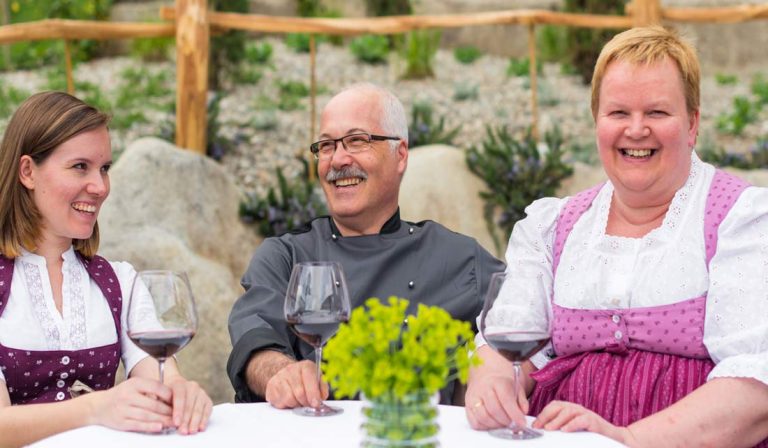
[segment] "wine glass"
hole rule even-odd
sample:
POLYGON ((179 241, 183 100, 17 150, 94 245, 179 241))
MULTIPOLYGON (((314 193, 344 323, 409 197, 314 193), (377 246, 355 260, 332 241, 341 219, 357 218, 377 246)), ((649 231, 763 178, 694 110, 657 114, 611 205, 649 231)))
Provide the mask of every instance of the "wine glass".
MULTIPOLYGON (((517 401, 519 395, 521 363, 527 360, 545 346, 550 341, 550 308, 540 274, 507 275, 503 273, 494 273, 491 278, 480 319, 480 331, 487 344, 514 364, 514 396, 517 401)), ((488 431, 495 437, 520 440, 540 437, 541 433, 526 427, 521 427, 513 421, 509 427, 488 431)))
MULTIPOLYGON (((322 389, 321 363, 323 346, 337 331, 341 322, 347 322, 350 314, 350 305, 347 287, 341 265, 335 262, 300 262, 293 267, 286 294, 284 312, 288 325, 298 337, 315 348, 315 357, 318 383, 322 389)), ((342 413, 342 409, 329 406, 322 402, 318 407, 307 407, 294 409, 295 413, 306 416, 327 416, 342 413)))
MULTIPOLYGON (((193 296, 186 274, 165 270, 138 271, 132 285, 127 320, 127 336, 140 348, 159 362, 159 381, 163 384, 165 360, 187 345, 195 334, 197 327, 197 315, 193 296)), ((173 432, 173 428, 165 428, 163 432, 173 432)))

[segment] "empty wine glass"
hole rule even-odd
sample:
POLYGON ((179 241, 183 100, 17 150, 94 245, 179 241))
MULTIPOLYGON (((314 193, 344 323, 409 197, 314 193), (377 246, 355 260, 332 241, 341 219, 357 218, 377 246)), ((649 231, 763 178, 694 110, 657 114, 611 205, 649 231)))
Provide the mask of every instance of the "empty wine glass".
MULTIPOLYGON (((159 362, 159 382, 164 382, 164 368, 165 360, 180 350, 190 342, 197 329, 197 317, 194 300, 186 274, 163 270, 138 271, 132 285, 127 318, 127 332, 130 339, 140 348, 159 362)), ((163 432, 173 432, 173 428, 166 428, 163 432)))
MULTIPOLYGON (((298 337, 315 348, 315 357, 318 383, 322 389, 321 363, 323 346, 337 331, 341 322, 349 321, 350 305, 346 282, 340 263, 333 262, 303 262, 295 265, 290 278, 286 294, 284 309, 285 318, 290 328, 298 337)), ((318 407, 296 408, 294 412, 307 416, 326 416, 340 414, 344 410, 321 403, 318 407)))
MULTIPOLYGON (((514 396, 517 401, 519 395, 521 363, 527 360, 545 346, 550 341, 550 308, 540 274, 524 274, 509 276, 504 273, 494 273, 491 278, 480 319, 480 331, 487 344, 514 364, 514 396)), ((508 439, 529 439, 540 437, 541 433, 518 425, 513 421, 509 427, 488 431, 493 436, 508 439)))

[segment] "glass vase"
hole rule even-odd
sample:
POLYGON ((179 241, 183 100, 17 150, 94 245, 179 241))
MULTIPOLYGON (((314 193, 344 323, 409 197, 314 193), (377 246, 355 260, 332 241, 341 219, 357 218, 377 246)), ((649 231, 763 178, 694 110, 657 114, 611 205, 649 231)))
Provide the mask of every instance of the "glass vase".
POLYGON ((426 448, 439 447, 438 436, 439 426, 436 421, 438 413, 437 404, 439 395, 422 392, 412 393, 400 398, 390 392, 373 399, 363 397, 363 422, 361 426, 363 431, 363 439, 361 446, 365 448, 382 448, 411 447, 426 448))

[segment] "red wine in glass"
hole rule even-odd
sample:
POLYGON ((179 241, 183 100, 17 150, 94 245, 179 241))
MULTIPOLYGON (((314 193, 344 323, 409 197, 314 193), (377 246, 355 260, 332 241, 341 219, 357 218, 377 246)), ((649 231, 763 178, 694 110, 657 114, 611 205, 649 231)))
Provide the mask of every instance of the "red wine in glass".
POLYGON ((129 338, 140 348, 155 359, 166 359, 174 354, 190 342, 196 332, 189 330, 157 330, 155 331, 149 331, 129 332, 129 338))
POLYGON ((300 338, 312 346, 318 348, 324 345, 337 332, 341 322, 347 322, 348 317, 344 314, 321 311, 320 312, 308 313, 290 316, 286 316, 286 320, 291 330, 300 338))
POLYGON ((550 341, 550 337, 549 333, 520 331, 512 331, 508 332, 497 332, 484 335, 486 342, 500 354, 508 360, 512 362, 522 362, 527 360, 545 346, 550 341))

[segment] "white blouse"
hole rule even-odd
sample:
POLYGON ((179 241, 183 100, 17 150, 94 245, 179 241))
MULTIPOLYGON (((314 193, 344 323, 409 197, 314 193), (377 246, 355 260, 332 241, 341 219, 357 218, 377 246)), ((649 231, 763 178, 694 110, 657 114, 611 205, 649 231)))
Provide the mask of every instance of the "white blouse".
MULTIPOLYGON (((40 351, 55 350, 78 350, 111 344, 118 340, 113 318, 106 299, 97 285, 91 278, 73 250, 73 247, 63 254, 62 313, 57 310, 54 301, 45 259, 38 255, 25 251, 14 260, 14 269, 9 300, 0 318, 0 344, 10 348, 40 351)), ((148 355, 135 345, 127 336, 126 321, 129 293, 136 270, 127 262, 109 262, 117 276, 123 296, 121 337, 122 359, 127 372, 148 355)), ((0 380, 6 379, 0 369, 0 380)))
MULTIPOLYGON (((675 195, 661 226, 641 238, 630 238, 605 235, 613 188, 612 183, 606 182, 591 206, 579 219, 566 241, 554 283, 554 296, 558 305, 570 308, 595 309, 648 307, 675 303, 707 294, 704 343, 716 365, 708 377, 749 377, 768 384, 768 188, 750 187, 743 192, 719 228, 717 250, 707 271, 703 227, 706 198, 715 170, 692 153, 691 173, 686 183, 675 195)), ((533 203, 526 209, 527 217, 515 225, 506 252, 508 283, 514 284, 517 273, 536 273, 542 276, 545 293, 551 298, 553 250, 557 217, 568 199, 544 198, 533 203)), ((515 286, 505 284, 500 300, 508 302, 515 294, 515 286)), ((540 369, 549 360, 542 349, 532 360, 540 369)), ((478 345, 485 343, 480 336, 478 345)))

